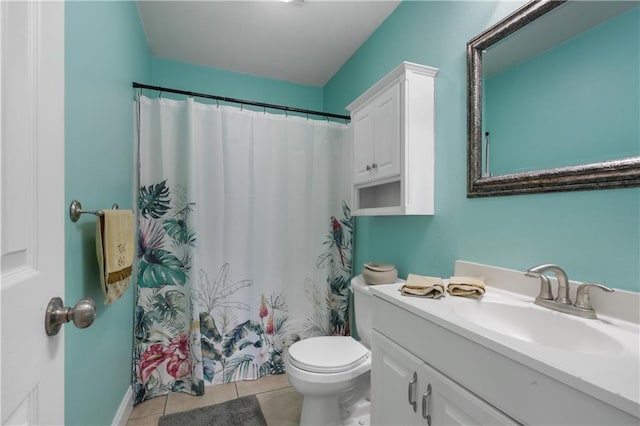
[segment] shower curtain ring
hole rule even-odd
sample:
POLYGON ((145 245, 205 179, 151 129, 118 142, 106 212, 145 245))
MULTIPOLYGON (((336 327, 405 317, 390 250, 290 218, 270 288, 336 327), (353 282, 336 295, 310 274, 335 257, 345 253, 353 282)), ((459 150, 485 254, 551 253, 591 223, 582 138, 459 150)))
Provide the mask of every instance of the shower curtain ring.
POLYGON ((216 103, 218 108, 220 107, 219 99, 216 99, 216 103))

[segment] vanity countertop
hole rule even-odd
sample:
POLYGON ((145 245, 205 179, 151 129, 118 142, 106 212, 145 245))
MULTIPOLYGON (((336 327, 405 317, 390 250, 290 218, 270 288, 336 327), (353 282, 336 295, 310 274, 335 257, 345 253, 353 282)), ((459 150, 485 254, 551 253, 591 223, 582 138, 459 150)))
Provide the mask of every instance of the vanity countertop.
MULTIPOLYGON (((404 296, 399 293, 400 284, 372 286, 372 294, 475 343, 502 355, 611 405, 636 417, 640 417, 640 328, 637 324, 601 315, 595 320, 584 319, 535 306, 531 297, 488 286, 482 299, 447 296, 438 300, 404 296), (508 305, 543 318, 550 314, 554 324, 568 325, 564 331, 561 327, 545 330, 562 345, 558 347, 536 343, 525 334, 509 336, 509 327, 500 333, 501 324, 497 322, 488 327, 480 325, 481 321, 473 321, 457 313, 469 309, 473 310, 482 309, 490 304, 508 305), (568 346, 561 348, 568 330, 592 330, 594 336, 602 336, 613 345, 590 346, 588 340, 583 349, 568 346)), ((591 337, 586 334, 579 337, 571 336, 577 343, 591 337)))

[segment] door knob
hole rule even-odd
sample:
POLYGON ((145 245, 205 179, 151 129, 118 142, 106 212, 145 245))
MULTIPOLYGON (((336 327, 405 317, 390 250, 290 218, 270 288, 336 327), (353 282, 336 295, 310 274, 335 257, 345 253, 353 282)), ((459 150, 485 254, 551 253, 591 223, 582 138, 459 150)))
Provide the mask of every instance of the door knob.
POLYGON ((45 331, 48 336, 52 336, 57 334, 64 323, 72 321, 76 327, 81 328, 89 327, 94 321, 96 314, 96 306, 94 301, 90 298, 83 298, 72 308, 68 307, 64 307, 63 301, 60 297, 55 297, 50 300, 46 310, 45 319, 45 331))

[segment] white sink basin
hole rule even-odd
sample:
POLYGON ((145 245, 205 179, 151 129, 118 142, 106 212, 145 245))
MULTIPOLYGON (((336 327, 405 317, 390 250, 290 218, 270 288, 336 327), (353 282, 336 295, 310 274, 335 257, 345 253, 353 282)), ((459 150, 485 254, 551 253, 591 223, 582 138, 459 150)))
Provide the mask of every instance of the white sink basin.
POLYGON ((530 343, 567 351, 598 354, 614 354, 622 352, 624 348, 618 341, 591 325, 589 321, 599 321, 583 319, 536 306, 532 304, 528 305, 500 303, 483 300, 458 304, 451 307, 454 313, 460 317, 478 326, 506 336, 530 343))

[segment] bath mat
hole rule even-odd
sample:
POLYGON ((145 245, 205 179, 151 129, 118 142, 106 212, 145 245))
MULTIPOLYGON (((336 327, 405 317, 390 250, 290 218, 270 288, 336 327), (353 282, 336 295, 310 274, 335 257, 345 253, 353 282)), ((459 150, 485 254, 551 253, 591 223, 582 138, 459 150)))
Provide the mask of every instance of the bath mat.
POLYGON ((237 426, 266 426, 267 424, 258 401, 254 394, 222 403, 199 408, 188 411, 166 415, 162 416, 159 420, 158 426, 237 426))

